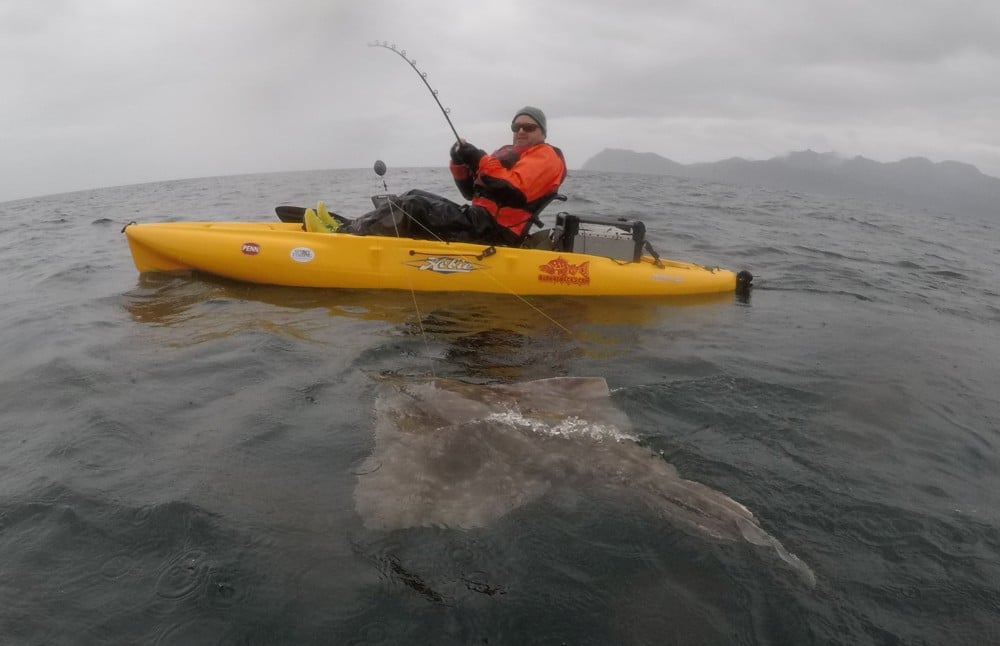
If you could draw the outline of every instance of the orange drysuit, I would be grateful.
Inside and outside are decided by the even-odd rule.
[[[506,145],[489,155],[482,156],[476,169],[471,170],[468,166],[451,161],[449,167],[456,184],[463,196],[471,201],[472,205],[484,208],[496,222],[519,238],[526,232],[535,213],[550,200],[566,177],[567,170],[561,150],[546,143],[541,143],[526,148]]]

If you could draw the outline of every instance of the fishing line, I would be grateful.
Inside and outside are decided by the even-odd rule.
[[[433,97],[452,131],[456,139],[459,143],[461,139],[451,120],[449,115],[450,109],[443,106],[438,97],[438,91],[431,87],[427,79],[427,73],[420,71],[416,66],[416,60],[407,58],[405,50],[398,49],[394,43],[390,45],[387,41],[375,41],[367,44],[370,47],[379,47],[387,49],[394,52],[406,61],[419,76]]]
[[[426,331],[423,325],[422,316],[411,281],[410,284],[410,292],[414,310],[416,315],[417,325],[425,345],[425,351],[427,355],[431,374],[433,378],[436,378],[434,367]],[[387,169],[385,163],[381,160],[376,160],[373,167],[374,172],[380,177],[387,197],[390,213],[397,239],[401,237],[398,228],[397,221],[395,215],[395,203],[388,191],[387,184],[384,177]],[[414,220],[405,210],[399,207],[404,216]]]
[[[386,41],[372,41],[368,46],[388,49],[403,58],[418,75],[431,94],[454,135],[458,143],[462,141],[450,118],[450,109],[443,106],[438,97],[438,91],[429,84],[426,73],[419,70],[416,65],[416,60],[408,58],[405,50],[398,49],[395,43],[391,44]],[[533,304],[491,275],[487,274],[498,285],[552,323],[568,335],[573,336],[571,331]],[[400,207],[401,213],[422,228],[435,239],[440,242],[445,242],[421,222],[412,216]],[[383,161],[377,160],[374,167],[375,172],[381,177],[384,189],[388,193],[384,175],[387,169]],[[397,238],[400,237],[393,210],[394,204],[390,197],[390,214],[392,218]],[[411,286],[411,292],[416,310],[416,299]]]
[[[512,289],[490,273],[486,272],[486,276],[510,295],[514,297],[557,327],[571,337],[573,336],[572,331]],[[403,216],[419,226],[437,242],[450,244],[439,236],[410,214],[389,195],[388,203],[396,237],[401,238],[394,209],[398,209]],[[386,172],[386,164],[381,160],[377,160],[374,165],[374,170],[382,180],[383,188],[387,194],[389,193],[384,176]],[[410,289],[414,304],[414,308],[418,315],[418,322],[420,321],[415,292],[411,285]],[[421,334],[425,334],[421,323],[419,323]]]

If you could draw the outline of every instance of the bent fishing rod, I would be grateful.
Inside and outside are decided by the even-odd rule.
[[[387,41],[375,41],[367,44],[370,47],[379,47],[387,49],[394,52],[406,61],[421,78],[423,82],[432,95],[453,133],[457,141],[461,143],[461,139],[456,130],[449,116],[450,109],[444,107],[438,97],[438,91],[431,87],[427,79],[427,73],[420,71],[416,66],[416,60],[407,58],[405,50],[398,49],[394,43],[390,45]]]

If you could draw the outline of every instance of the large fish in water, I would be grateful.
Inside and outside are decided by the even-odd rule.
[[[419,526],[482,527],[558,487],[584,488],[596,484],[616,487],[650,505],[684,529],[720,540],[744,540],[773,550],[812,586],[816,580],[809,567],[763,529],[748,509],[719,491],[680,477],[674,467],[638,444],[629,433],[629,419],[613,405],[604,378],[554,378],[504,385],[478,385],[443,379],[386,384],[376,401],[375,449],[359,470],[355,496],[356,508],[367,528],[385,530]]]

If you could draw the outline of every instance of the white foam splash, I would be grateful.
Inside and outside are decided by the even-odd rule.
[[[627,441],[638,442],[637,438],[620,430],[616,425],[595,423],[575,416],[571,416],[550,420],[546,420],[525,416],[520,411],[508,410],[491,414],[484,419],[489,421],[528,429],[536,434],[568,438],[586,438],[598,441],[610,439],[619,442]]]

